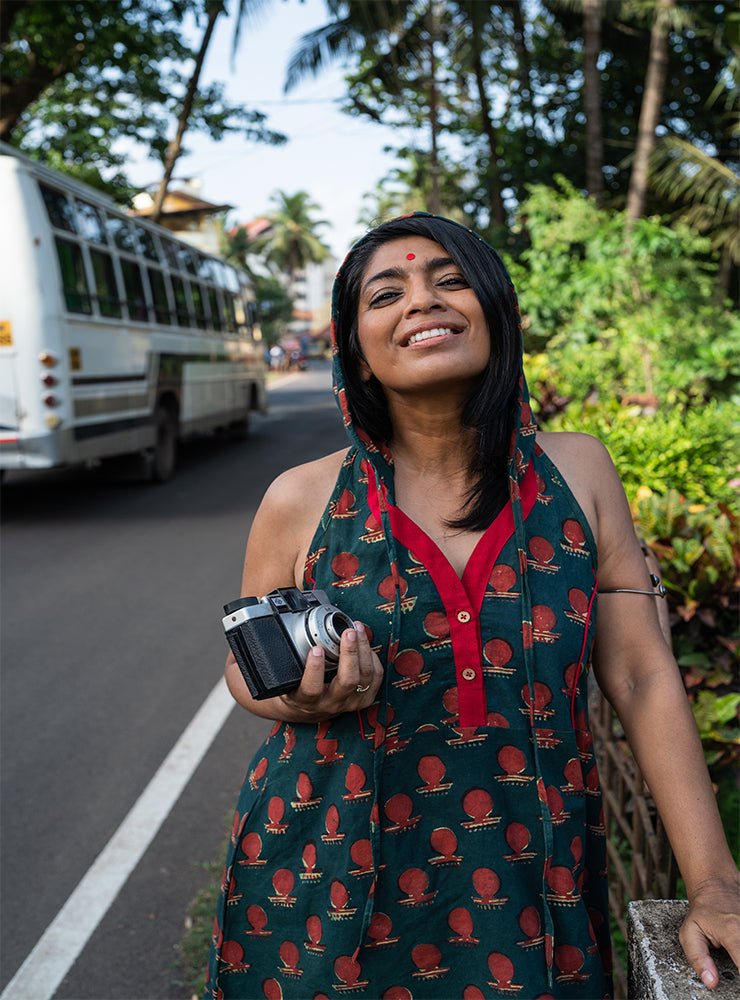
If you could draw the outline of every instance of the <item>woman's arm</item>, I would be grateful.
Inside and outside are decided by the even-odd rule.
[[[247,544],[242,579],[241,596],[261,596],[275,589],[300,586],[306,547],[322,514],[337,475],[341,455],[334,455],[291,470],[278,477],[268,490],[255,516]],[[347,631],[341,637],[339,667],[330,684],[324,685],[324,652],[312,651],[307,658],[306,667],[300,687],[284,695],[262,700],[252,698],[233,654],[229,653],[225,670],[227,684],[234,699],[245,709],[263,718],[294,722],[318,722],[350,710],[367,707],[374,702],[382,679],[383,668],[372,650],[361,622]],[[363,692],[357,692],[358,687],[368,688]]]
[[[679,936],[687,958],[706,986],[714,988],[720,980],[707,946],[724,946],[740,967],[740,880],[726,842],[693,716],[687,699],[680,672],[661,631],[654,596],[606,593],[599,599],[597,632],[594,653],[594,671],[602,691],[615,709],[641,771],[654,798],[687,889],[690,909]],[[600,589],[627,587],[652,590],[645,560],[635,536],[626,496],[606,450],[594,440],[588,444],[588,463],[597,517]]]

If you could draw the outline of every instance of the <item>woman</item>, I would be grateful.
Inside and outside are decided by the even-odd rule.
[[[250,766],[237,809],[214,933],[207,994],[216,997],[325,997],[352,991],[383,998],[476,997],[517,993],[524,998],[610,996],[604,819],[587,716],[586,671],[592,659],[598,682],[617,710],[663,817],[693,904],[681,940],[694,967],[710,988],[719,981],[706,941],[738,949],[732,915],[739,884],[724,838],[679,674],[660,632],[651,585],[620,483],[604,448],[586,435],[537,433],[526,397],[516,296],[501,260],[481,239],[451,221],[417,213],[376,227],[354,247],[337,276],[334,295],[335,389],[352,447],[285,473],[271,486],[255,518],[247,548],[242,593],[251,596],[290,586],[321,589],[357,623],[342,636],[338,674],[325,686],[322,650],[309,653],[302,684],[288,695],[254,702],[233,659],[227,661],[226,680],[238,703],[277,724]]]

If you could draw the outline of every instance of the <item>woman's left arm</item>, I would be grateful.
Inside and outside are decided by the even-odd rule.
[[[740,877],[730,854],[704,759],[701,744],[679,670],[660,628],[656,607],[657,597],[635,594],[605,594],[599,599],[593,668],[600,687],[616,711],[637,762],[659,810],[686,887],[691,908],[679,934],[686,957],[706,986],[713,988],[720,982],[717,968],[709,953],[709,946],[724,946],[740,969]],[[626,497],[609,455],[601,445],[589,442],[589,464],[597,523],[600,590],[625,587],[653,591],[645,560],[636,538]]]

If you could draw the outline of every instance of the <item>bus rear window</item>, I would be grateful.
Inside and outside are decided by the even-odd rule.
[[[216,291],[213,287],[207,287],[211,319],[211,324],[214,329],[219,331],[222,329],[221,316],[218,299]]]
[[[112,258],[109,253],[90,248],[90,254],[93,270],[95,289],[99,309],[102,316],[118,318],[122,317],[122,310]]]
[[[94,205],[77,200],[76,202],[77,212],[77,220],[80,234],[89,241],[103,244],[107,243],[105,231],[100,213]]]
[[[56,237],[55,241],[61,272],[64,295],[67,309],[71,312],[87,314],[91,314],[91,303],[86,280],[81,249],[79,245],[68,240]]]
[[[182,279],[172,274],[171,279],[175,302],[177,321],[178,325],[185,327],[191,326],[191,322],[188,302],[186,292],[185,285]]]
[[[156,268],[150,267],[148,273],[155,314],[157,322],[163,324],[170,324],[172,321],[164,276],[160,270]]]
[[[156,243],[152,234],[142,226],[137,225],[135,228],[141,251],[147,259],[157,262],[159,262],[159,255],[157,249]]]
[[[138,252],[131,224],[126,220],[117,216],[112,215],[108,215],[107,220],[107,228],[110,236],[117,247],[122,250],[127,250],[133,252]]]
[[[126,300],[130,319],[147,321],[147,308],[141,273],[137,262],[122,257],[120,262],[124,283]]]
[[[205,311],[204,294],[202,286],[195,282],[191,282],[191,293],[195,312],[196,324],[202,328],[206,328],[206,318]]]
[[[64,193],[40,183],[40,188],[50,221],[55,228],[64,230],[76,234],[77,230],[73,205]]]

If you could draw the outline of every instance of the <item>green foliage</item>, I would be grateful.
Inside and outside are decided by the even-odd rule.
[[[9,23],[3,24],[0,135],[28,154],[124,197],[131,193],[125,178],[126,151],[119,140],[141,144],[152,156],[162,160],[177,119],[195,53],[183,33],[186,25],[202,14],[207,0],[74,0],[60,4],[32,0],[16,6]],[[207,132],[216,141],[228,132],[240,132],[252,140],[279,143],[286,137],[267,129],[265,115],[226,100],[220,82],[199,89],[190,121],[191,130]]]

